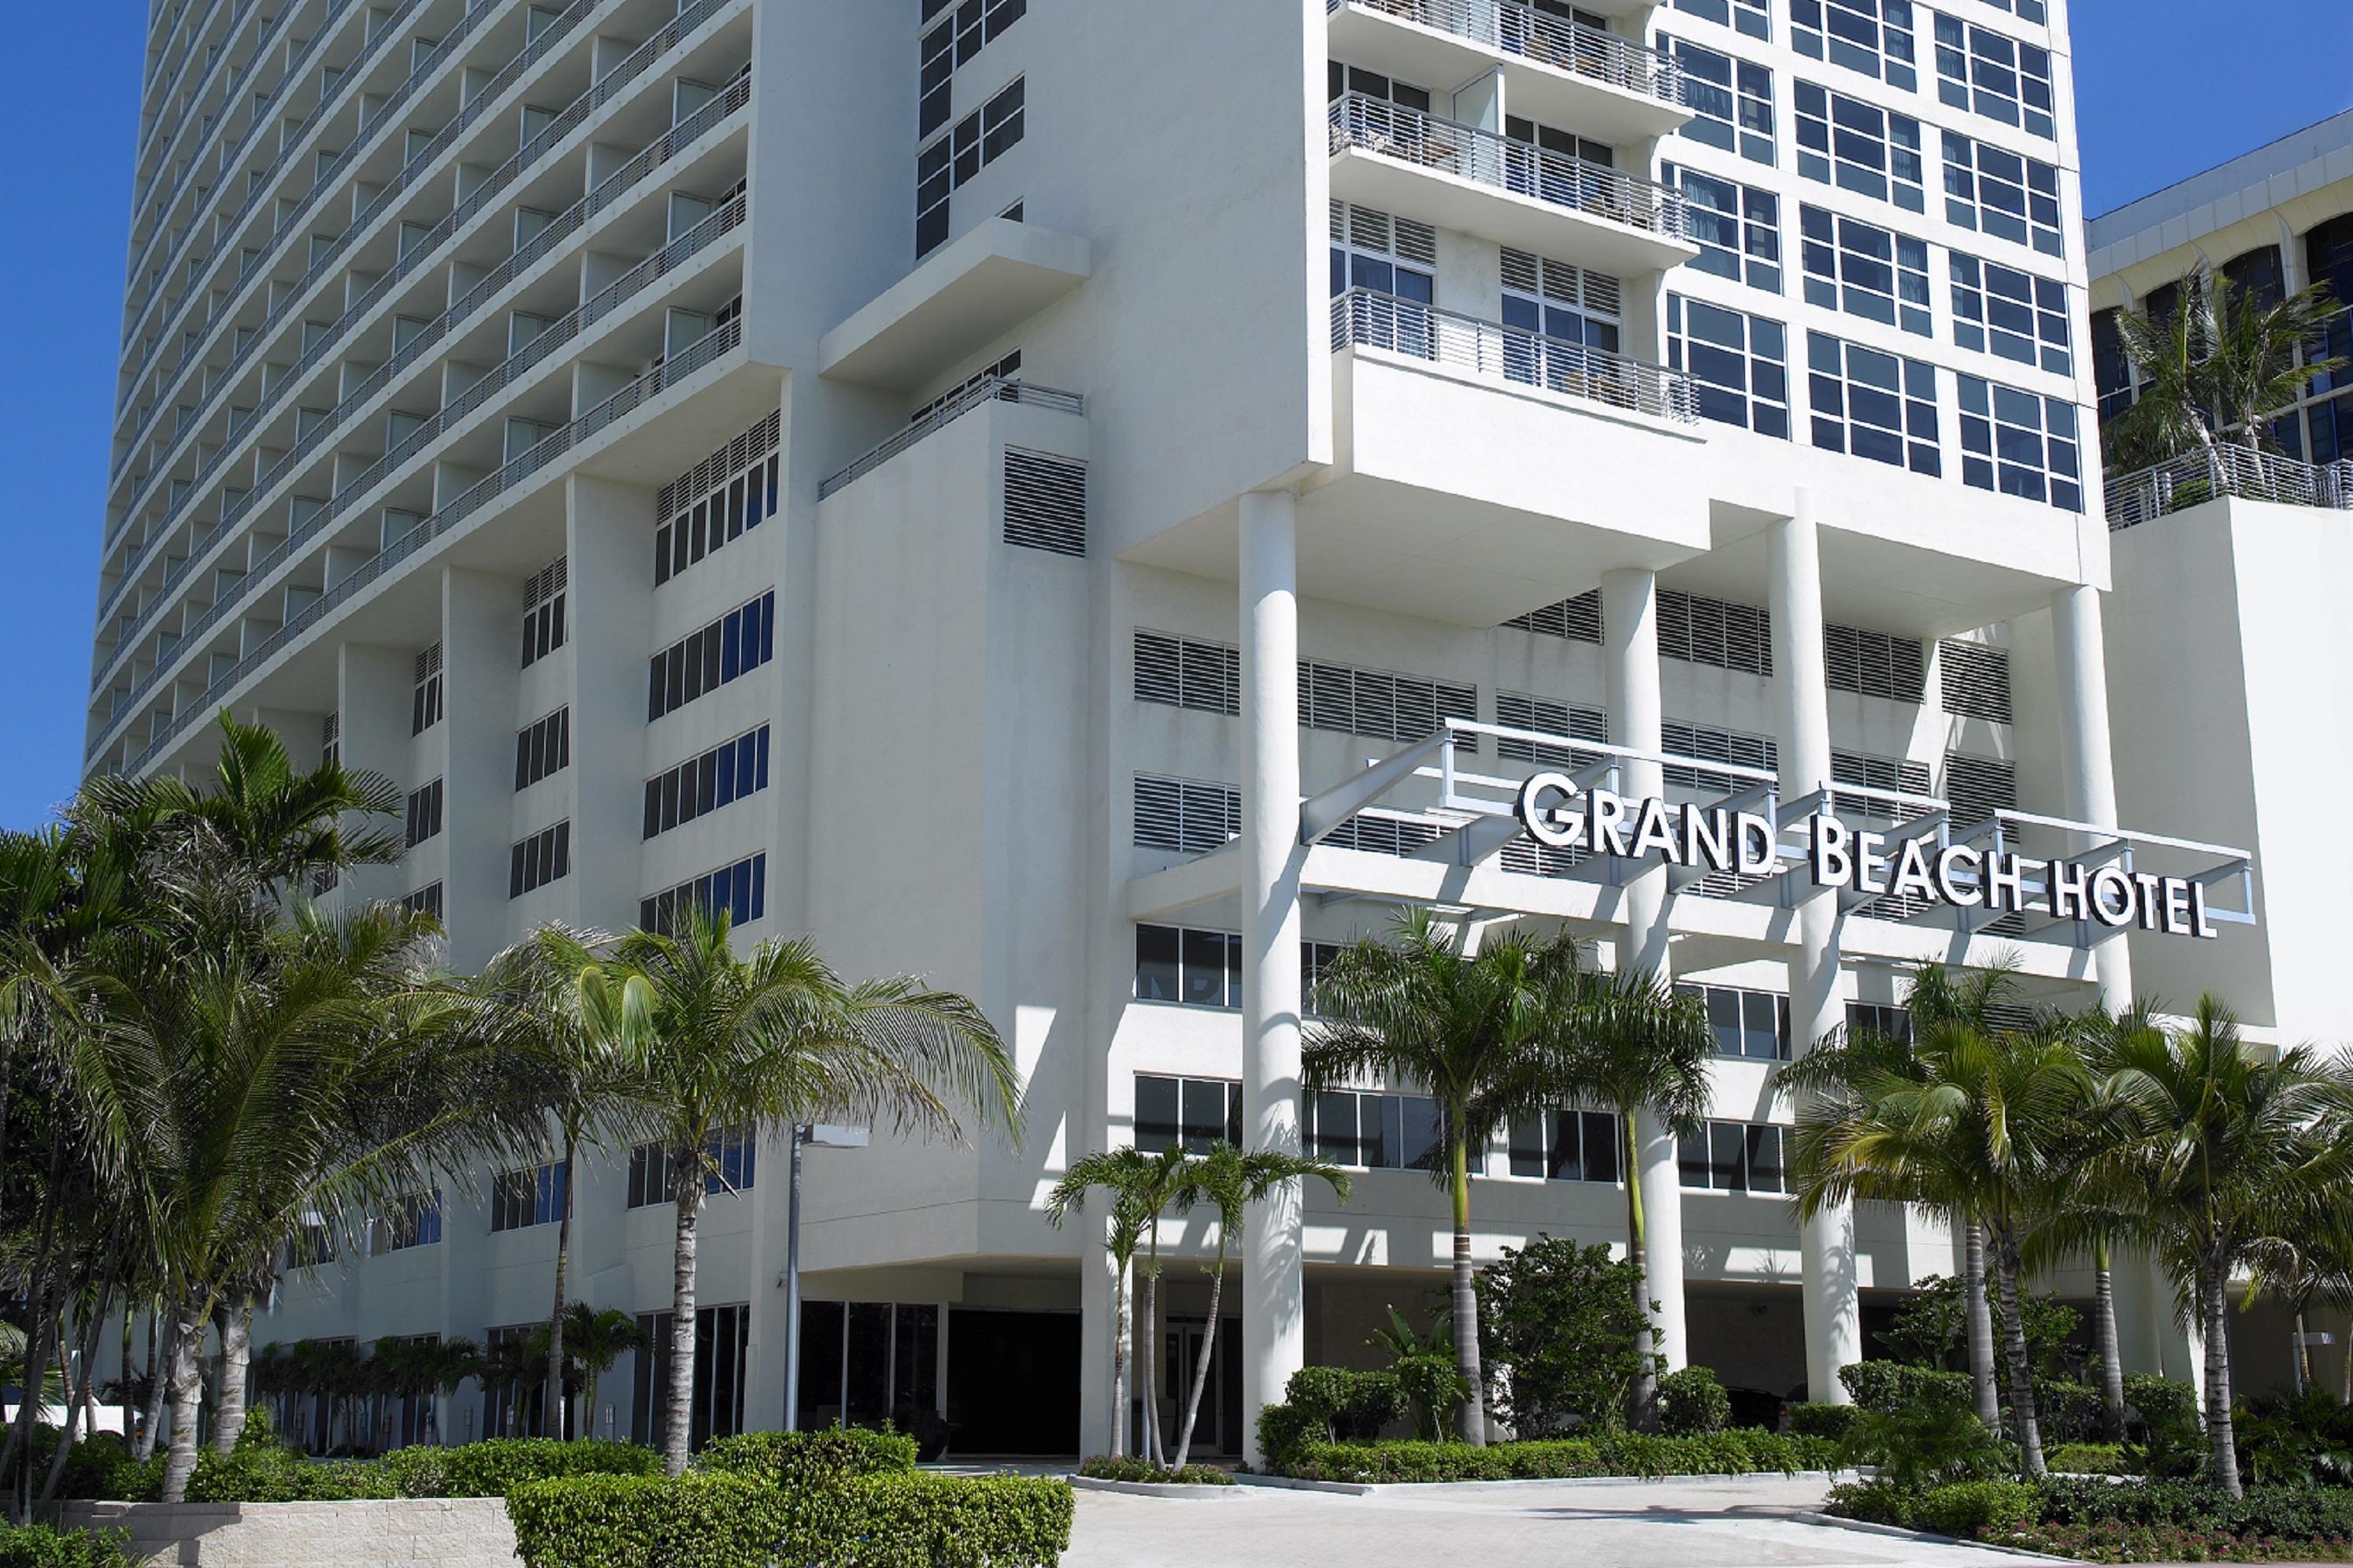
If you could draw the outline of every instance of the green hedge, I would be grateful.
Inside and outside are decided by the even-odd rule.
[[[2353,1555],[2353,1489],[2306,1485],[2250,1488],[2243,1498],[2232,1499],[2217,1488],[2163,1480],[2129,1482],[2058,1478],[2033,1484],[2004,1480],[1972,1482],[1914,1492],[1883,1480],[1832,1489],[1831,1511],[2093,1562],[2341,1560]]]
[[[678,1478],[594,1477],[531,1484],[506,1499],[526,1568],[738,1568],[777,1562],[814,1568],[1053,1568],[1068,1546],[1073,1508],[1071,1489],[1064,1482],[1006,1477],[967,1479],[917,1473],[868,1477],[841,1486],[787,1489],[733,1474],[702,1472]]]
[[[2043,1493],[2033,1484],[2010,1479],[1989,1479],[1959,1482],[1920,1490],[1883,1479],[1833,1488],[1827,1505],[1829,1511],[1845,1517],[1965,1538],[1997,1535],[2025,1528],[2040,1520],[2044,1505]]]
[[[2122,1475],[2127,1473],[2123,1447],[2119,1445],[2093,1443],[2063,1443],[2046,1453],[2046,1466],[2055,1475]]]
[[[1180,1468],[1159,1466],[1141,1457],[1097,1456],[1083,1460],[1077,1473],[1089,1478],[1136,1483],[1229,1486],[1235,1484],[1229,1472],[1208,1466],[1189,1464]]]
[[[1627,1432],[1606,1432],[1586,1438],[1504,1443],[1478,1447],[1458,1443],[1390,1442],[1369,1444],[1314,1444],[1303,1446],[1282,1473],[1303,1479],[1371,1483],[1443,1482],[1620,1476],[1648,1478],[1682,1475],[1789,1474],[1836,1467],[1836,1445],[1821,1438],[1788,1436],[1754,1428],[1694,1436],[1662,1436]]]
[[[1711,1369],[1702,1366],[1691,1366],[1659,1378],[1657,1386],[1661,1428],[1669,1435],[1701,1435],[1722,1431],[1731,1425],[1731,1399]]]
[[[704,1471],[773,1481],[820,1480],[912,1471],[917,1463],[918,1445],[914,1437],[892,1431],[846,1427],[807,1432],[752,1432],[713,1440],[697,1456],[696,1467]]]
[[[1788,1406],[1787,1412],[1787,1430],[1793,1436],[1819,1437],[1835,1443],[1846,1438],[1861,1414],[1856,1405],[1824,1403],[1798,1403]]]
[[[253,1502],[325,1501],[375,1499],[501,1497],[520,1485],[554,1478],[596,1475],[654,1475],[662,1467],[656,1451],[622,1443],[539,1439],[492,1439],[455,1447],[411,1446],[366,1461],[314,1461],[287,1447],[242,1444],[231,1457],[203,1452],[189,1483],[187,1499],[195,1502]]]
[[[164,1461],[161,1453],[143,1462],[133,1459],[122,1439],[116,1434],[101,1433],[75,1443],[69,1451],[57,1496],[67,1499],[97,1500],[153,1501],[160,1496]],[[42,1477],[54,1456],[58,1435],[55,1427],[37,1427],[33,1442],[33,1474]]]
[[[1933,1405],[1972,1409],[1974,1397],[1970,1374],[1882,1361],[1851,1363],[1840,1369],[1838,1376],[1856,1404],[1869,1410],[1888,1413]]]
[[[59,1531],[45,1525],[12,1526],[0,1522],[0,1568],[134,1568],[135,1562],[127,1550],[128,1532],[118,1531]]]

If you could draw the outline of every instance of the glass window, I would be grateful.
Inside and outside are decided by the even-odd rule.
[[[1158,1153],[1179,1145],[1198,1150],[1219,1141],[1240,1144],[1240,1090],[1238,1081],[1139,1075],[1135,1078],[1135,1106],[1133,1128],[1134,1146],[1142,1152]]]
[[[1510,1171],[1515,1176],[1563,1181],[1614,1183],[1620,1179],[1620,1141],[1617,1118],[1608,1113],[1570,1109],[1557,1109],[1513,1118],[1509,1130]]]
[[[1989,0],[1989,3],[2005,11],[2013,13],[2023,20],[2038,24],[2047,22],[2047,10],[2045,0]]]
[[[1680,1138],[1678,1161],[1681,1183],[1684,1188],[1741,1193],[1778,1194],[1786,1192],[1784,1128],[1774,1125],[1714,1121]]]
[[[1810,304],[1882,323],[1921,336],[1931,336],[1926,245],[1924,241],[1808,205],[1801,208],[1802,251],[1806,298]]]
[[[1739,154],[1749,161],[1770,165],[1775,163],[1775,123],[1771,74],[1767,68],[1662,35],[1657,46],[1675,58],[1684,77],[1684,101],[1697,115],[1678,134]]]
[[[1676,986],[1677,993],[1698,1001],[1706,1011],[1718,1057],[1784,1062],[1789,1058],[1788,1006],[1787,998],[1774,992],[1686,983]]]
[[[977,177],[980,172],[1022,140],[1026,123],[1026,81],[1018,78],[950,130],[940,131],[918,154],[916,196],[917,256],[926,255],[949,237],[951,193]]]
[[[1965,376],[1958,377],[1964,480],[1968,484],[2081,513],[2084,503],[2077,410],[2072,403]]]
[[[2048,50],[2012,40],[2003,35],[1948,15],[1936,17],[1936,62],[1942,102],[2016,126],[2045,139],[2055,136],[2051,56]]]
[[[1790,0],[1793,46],[1799,53],[1864,74],[1905,90],[1916,90],[1915,24],[1911,0]]]
[[[1692,376],[1701,417],[1785,440],[1790,436],[1786,329],[1778,323],[1673,294],[1669,295],[1669,366]]]
[[[1919,121],[1800,79],[1793,84],[1799,172],[1804,177],[1892,203],[1919,213],[1926,209],[1924,143]]]
[[[1319,1092],[1303,1097],[1305,1145],[1311,1156],[1357,1169],[1432,1169],[1444,1156],[1443,1127],[1435,1102],[1429,1097],[1339,1090]],[[1480,1170],[1481,1161],[1474,1151],[1472,1169]]]
[[[1770,41],[1770,26],[1765,0],[1672,0],[1676,9],[1723,25],[1736,27],[1738,31],[1757,38]]]
[[[1677,185],[1686,199],[1686,231],[1702,253],[1692,264],[1697,270],[1778,294],[1782,289],[1779,197],[1774,193],[1671,164],[1664,172],[1667,183]]]
[[[2065,253],[2060,222],[2059,177],[2056,168],[1948,131],[1942,132],[1948,222],[2019,242],[2054,257]]]
[[[1986,352],[2061,375],[2073,374],[2066,286],[2063,283],[1956,252],[1950,258],[1955,342],[1961,347]]]
[[[1941,474],[1935,369],[1930,365],[1848,343],[1822,333],[1809,333],[1810,393],[1812,444],[1825,450],[1841,451],[1932,476]]]

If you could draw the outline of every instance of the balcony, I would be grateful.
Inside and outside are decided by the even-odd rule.
[[[1011,403],[1084,418],[1084,397],[1080,394],[993,376],[974,383],[865,453],[849,467],[820,482],[819,501],[827,500],[944,429],[970,411],[995,403]]]
[[[1353,92],[1332,101],[1328,116],[1332,196],[1378,209],[1409,213],[1417,218],[1522,249],[1577,262],[1621,276],[1665,270],[1696,258],[1699,249],[1686,237],[1686,210],[1681,193],[1643,177]]]
[[[1457,83],[1501,66],[1511,111],[1620,145],[1669,135],[1693,116],[1683,103],[1681,73],[1672,58],[1635,41],[1505,0],[1327,0],[1332,58],[1432,86]]]
[[[1609,409],[1685,425],[1697,425],[1698,416],[1694,385],[1685,374],[1582,344],[1553,338],[1360,288],[1337,296],[1333,302],[1333,349],[1369,348],[1440,366],[1475,377],[1594,403]]]
[[[2225,496],[2292,506],[2353,511],[2353,459],[2324,465],[2233,446],[2221,446],[2179,457],[2170,462],[2107,481],[2105,508],[2111,531],[2122,530]]]

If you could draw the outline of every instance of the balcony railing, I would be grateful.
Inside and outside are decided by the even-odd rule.
[[[1350,93],[1332,101],[1329,111],[1330,151],[1335,154],[1350,148],[1386,155],[1515,195],[1526,196],[1678,241],[1686,239],[1685,209],[1682,193],[1647,178],[1359,93]]]
[[[1085,414],[1082,395],[994,376],[971,384],[919,419],[910,423],[847,468],[821,482],[818,492],[820,502],[874,471],[974,408],[994,402],[1009,402],[1079,416]]]
[[[2168,463],[2109,480],[2105,486],[2106,512],[2111,531],[2122,530],[2222,497],[2259,500],[2287,505],[2353,511],[2353,459],[2325,465],[2235,446],[2220,446],[2187,454]]]
[[[1359,289],[1342,293],[1332,301],[1333,349],[1368,348],[1435,363],[1492,380],[1549,390],[1615,408],[1686,423],[1698,421],[1696,399],[1691,379],[1683,373],[1588,345],[1510,327],[1388,294]]]
[[[738,317],[636,378],[612,396],[483,478],[441,510],[396,539],[275,630],[209,686],[202,697],[180,709],[127,768],[134,775],[199,719],[216,709],[231,691],[284,647],[425,545],[453,529],[485,506],[664,391],[715,362],[742,344],[742,321]],[[122,707],[128,712],[153,684],[160,666]],[[257,581],[263,573],[259,567],[247,580]],[[103,735],[92,757],[107,743]]]
[[[1504,0],[1327,0],[1327,11],[1337,11],[1349,5],[1459,37],[1473,43],[1677,106],[1683,104],[1681,70],[1672,57],[1624,37]]]

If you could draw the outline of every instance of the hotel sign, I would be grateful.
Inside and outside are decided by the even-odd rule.
[[[2192,879],[2133,872],[2116,863],[2039,859],[1959,843],[1940,844],[1933,835],[1907,836],[1852,828],[1827,811],[1810,818],[1803,862],[1813,885],[1990,913],[2035,912],[2067,920],[2211,939],[2218,936],[2208,912],[2205,885]],[[1604,789],[1585,789],[1565,773],[1546,770],[1525,780],[1515,800],[1514,816],[1538,843],[1637,861],[1658,855],[1665,863],[1751,879],[1768,877],[1782,866],[1778,834],[1770,820],[1757,812],[1623,797]]]

